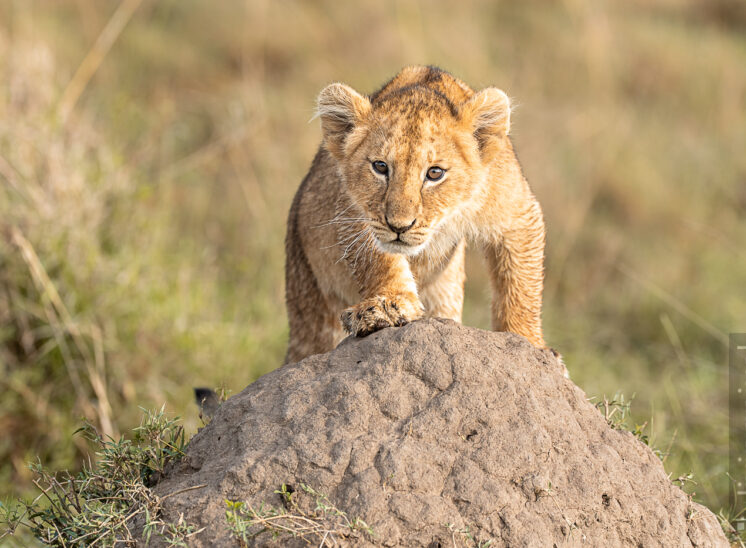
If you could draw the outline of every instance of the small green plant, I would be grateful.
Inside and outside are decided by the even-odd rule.
[[[617,392],[610,401],[604,394],[601,401],[595,404],[604,417],[608,424],[613,428],[619,430],[624,430],[628,429],[627,424],[627,420],[630,414],[631,404],[634,399],[634,394],[631,399],[625,400],[624,394]]]
[[[49,471],[39,462],[29,465],[36,477],[34,483],[40,492],[33,500],[11,505],[0,505],[0,518],[6,529],[0,533],[0,538],[15,534],[19,528],[26,528],[42,545],[57,546],[112,546],[116,544],[134,545],[133,524],[139,518],[145,522],[143,534],[148,540],[154,533],[170,546],[186,546],[186,539],[197,533],[196,528],[180,519],[176,524],[165,523],[159,519],[160,500],[150,489],[168,464],[184,455],[185,440],[183,428],[178,424],[179,418],[169,419],[162,408],[157,411],[145,410],[140,426],[134,429],[133,439],[116,439],[100,435],[93,425],[87,422],[76,432],[86,437],[96,449],[96,461],[84,465],[82,471],[75,476],[67,472],[54,473]]]
[[[729,509],[721,509],[717,515],[720,525],[724,532],[731,546],[741,548],[746,548],[746,530],[737,528],[738,522],[743,523],[746,509],[736,511]]]
[[[694,476],[692,472],[687,473],[682,475],[676,478],[671,480],[673,484],[674,483],[679,484],[677,485],[682,488],[688,483],[692,483],[690,484],[696,485],[697,482],[694,480]]]
[[[464,546],[470,548],[487,548],[491,546],[494,539],[481,540],[475,537],[471,531],[469,525],[459,529],[454,523],[446,523],[442,525],[451,533],[451,538],[454,548],[458,546]]]
[[[717,514],[717,517],[726,536],[732,547],[746,548],[746,528],[743,527],[746,522],[746,508],[741,496],[731,497],[729,505],[721,508]],[[732,492],[737,492],[737,488],[736,481],[728,474],[727,474]]]
[[[631,406],[634,399],[635,395],[626,400],[623,393],[617,392],[610,401],[605,395],[601,400],[595,404],[607,422],[613,429],[629,431],[639,440],[646,445],[663,461],[664,461],[668,451],[662,451],[652,446],[651,441],[647,432],[648,422],[646,421],[641,424],[630,425],[628,422],[631,416]]]
[[[167,546],[188,548],[186,540],[204,529],[196,530],[195,526],[186,522],[181,514],[176,523],[166,523],[158,519],[152,519],[150,512],[146,510],[146,514],[145,525],[143,531],[143,535],[148,543],[154,533],[164,541]]]
[[[339,545],[337,539],[359,538],[361,534],[374,535],[372,528],[360,518],[349,518],[346,513],[330,502],[327,496],[304,484],[300,484],[302,491],[298,492],[285,483],[275,493],[281,496],[283,507],[279,508],[262,502],[257,508],[247,502],[226,500],[226,520],[233,535],[242,546],[247,546],[249,540],[265,533],[273,539],[285,537],[299,538],[310,542],[313,541],[322,547]],[[304,498],[313,500],[314,509],[309,509],[308,500],[300,500]]]

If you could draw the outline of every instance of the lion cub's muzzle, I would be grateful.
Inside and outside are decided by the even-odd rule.
[[[406,232],[412,228],[418,220],[416,218],[409,222],[408,220],[403,222],[399,220],[395,221],[391,221],[387,216],[385,219],[387,227],[396,234],[400,235]]]
[[[428,239],[428,230],[422,226],[417,226],[417,219],[408,220],[404,222],[394,222],[390,219],[386,218],[386,228],[382,227],[374,228],[375,239],[382,250],[389,253],[399,253],[407,255],[415,255],[423,249]]]

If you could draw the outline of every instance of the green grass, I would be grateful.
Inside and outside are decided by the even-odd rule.
[[[25,464],[37,458],[53,469],[81,466],[92,447],[80,437],[70,437],[81,415],[113,437],[139,423],[139,406],[178,409],[188,433],[199,426],[192,386],[222,386],[235,392],[281,363],[287,334],[283,300],[284,220],[293,194],[320,140],[317,123],[310,124],[315,96],[325,84],[338,79],[369,92],[407,63],[436,63],[476,86],[498,85],[516,100],[512,135],[523,167],[544,208],[548,230],[545,320],[547,341],[563,353],[573,379],[590,395],[636,393],[634,423],[647,422],[651,444],[671,448],[664,465],[674,478],[693,472],[695,497],[717,511],[727,506],[727,333],[746,331],[744,301],[746,214],[746,41],[742,31],[745,19],[727,0],[631,2],[468,2],[456,10],[449,2],[199,2],[195,0],[144,1],[105,55],[65,121],[60,118],[60,103],[75,73],[118,6],[93,0],[50,2],[32,0],[0,3],[0,401],[0,490],[5,496],[30,493],[32,476]],[[488,282],[480,258],[469,255],[465,324],[488,327]]]
[[[38,462],[30,466],[37,490],[32,500],[0,505],[0,540],[12,545],[27,546],[31,544],[45,546],[111,546],[134,543],[140,523],[145,540],[159,536],[167,546],[186,546],[189,537],[200,531],[180,518],[177,523],[165,523],[159,518],[161,500],[149,490],[170,463],[175,462],[184,455],[185,440],[184,431],[178,419],[169,418],[162,409],[154,412],[144,410],[141,425],[135,428],[131,439],[123,437],[116,439],[101,435],[93,424],[87,423],[76,432],[88,440],[95,451],[95,463],[89,461],[76,476],[66,472],[51,471]]]

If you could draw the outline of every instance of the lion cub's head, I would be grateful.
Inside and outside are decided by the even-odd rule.
[[[477,202],[485,185],[487,161],[505,144],[510,122],[510,103],[505,93],[493,87],[475,92],[447,73],[428,67],[410,67],[405,69],[374,96],[368,97],[343,84],[331,84],[319,94],[318,113],[321,119],[325,147],[336,161],[348,193],[368,224],[379,246],[386,252],[415,255],[424,249],[435,232],[448,233],[450,219],[457,219]]]

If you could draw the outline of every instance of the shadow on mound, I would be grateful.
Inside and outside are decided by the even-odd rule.
[[[562,375],[562,367],[549,352],[536,349],[518,335],[481,331],[443,320],[422,320],[401,328],[387,329],[360,340],[347,339],[334,351],[282,367],[263,377],[222,405],[209,425],[193,437],[185,457],[156,488],[167,520],[184,519],[206,529],[191,539],[190,546],[237,546],[226,521],[226,499],[245,501],[255,511],[270,504],[283,513],[298,512],[313,520],[330,519],[327,538],[343,545],[424,546],[476,545],[491,539],[489,546],[728,546],[712,512],[693,502],[670,482],[658,458],[631,434],[611,429],[580,389]],[[248,540],[250,546],[303,544],[302,540],[261,534]],[[319,492],[327,495],[321,506],[335,506],[347,515],[315,509]],[[345,523],[359,517],[373,530],[373,535]],[[300,497],[302,484],[316,490],[305,497]],[[284,484],[292,495],[275,492]]]

